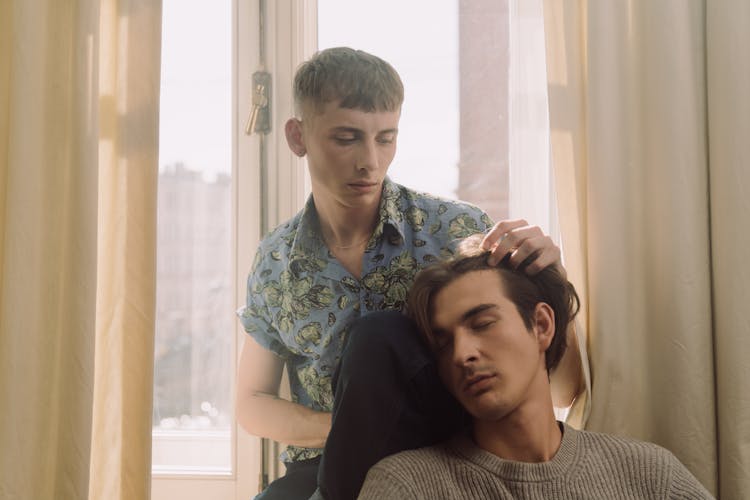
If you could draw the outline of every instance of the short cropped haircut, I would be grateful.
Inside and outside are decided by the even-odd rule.
[[[357,109],[367,112],[382,111],[399,111],[403,101],[404,93],[402,81],[393,67],[385,61],[366,52],[345,47],[339,47],[321,50],[298,68],[294,80],[294,96],[295,112],[300,116],[311,106],[313,112],[319,112],[326,103],[340,100],[340,108]]]
[[[515,270],[511,267],[507,256],[496,266],[489,265],[487,261],[490,252],[482,250],[481,243],[484,235],[474,235],[463,241],[454,256],[429,266],[418,273],[408,295],[407,313],[416,323],[420,331],[429,345],[434,345],[434,334],[432,328],[432,320],[434,312],[434,298],[439,291],[461,276],[473,271],[494,270],[499,274],[505,296],[514,303],[528,331],[533,327],[535,307],[540,303],[547,303],[554,310],[555,327],[554,338],[545,353],[545,364],[548,374],[555,369],[563,355],[566,348],[567,327],[580,309],[580,300],[572,284],[565,279],[555,267],[549,266],[532,277],[524,272],[525,263]]]

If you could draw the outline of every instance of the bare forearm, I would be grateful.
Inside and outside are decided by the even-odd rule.
[[[320,412],[275,396],[261,393],[255,393],[237,401],[237,414],[240,425],[251,434],[272,439],[283,443],[297,446],[318,448],[323,447],[331,427],[331,414],[326,412]]]
[[[552,373],[550,379],[553,403],[557,407],[564,408],[570,406],[583,388],[583,379],[582,362],[578,345],[574,323],[571,323],[568,329],[567,336],[567,347],[564,354],[557,367]]]

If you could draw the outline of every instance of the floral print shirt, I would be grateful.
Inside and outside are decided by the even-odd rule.
[[[361,279],[356,279],[331,254],[322,238],[312,195],[300,213],[274,230],[261,242],[248,280],[246,305],[238,310],[238,315],[247,332],[261,345],[285,360],[290,381],[292,400],[315,410],[331,412],[333,404],[331,379],[340,357],[348,327],[354,320],[370,311],[403,310],[408,291],[417,272],[431,263],[452,253],[458,240],[473,234],[487,231],[493,225],[486,213],[471,205],[416,192],[385,179],[379,211],[379,220],[365,250]],[[321,454],[322,450],[289,446],[280,458],[286,462],[308,459]]]

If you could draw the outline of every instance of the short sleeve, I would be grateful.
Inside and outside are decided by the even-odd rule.
[[[290,352],[282,340],[280,334],[274,326],[272,314],[266,301],[267,290],[271,283],[271,278],[274,273],[274,269],[265,265],[262,247],[257,251],[254,265],[248,277],[246,301],[245,305],[237,310],[237,314],[246,332],[259,344],[283,359],[288,359]]]

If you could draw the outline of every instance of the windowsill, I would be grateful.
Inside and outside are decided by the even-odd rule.
[[[232,455],[230,430],[167,430],[157,429],[152,431],[152,474],[156,476],[205,476],[232,477],[231,459]]]

